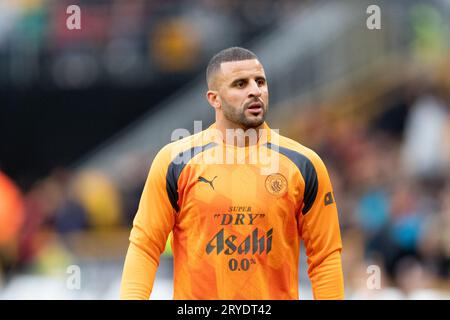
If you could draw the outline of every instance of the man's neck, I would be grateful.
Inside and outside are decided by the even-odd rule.
[[[231,145],[237,147],[248,147],[257,144],[263,134],[263,130],[259,130],[264,128],[264,123],[257,127],[253,128],[244,127],[236,124],[230,123],[232,124],[216,121],[215,128],[220,131],[222,135],[224,144]]]

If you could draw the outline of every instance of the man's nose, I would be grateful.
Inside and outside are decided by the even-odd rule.
[[[249,97],[260,97],[262,93],[261,90],[261,89],[258,85],[256,81],[251,81],[250,90],[248,94]]]

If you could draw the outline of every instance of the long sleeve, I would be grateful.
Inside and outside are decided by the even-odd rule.
[[[169,152],[163,148],[157,155],[152,164],[140,201],[138,210],[133,222],[133,227],[129,238],[130,242],[124,265],[121,286],[120,299],[149,299],[152,289],[161,254],[164,250],[169,233],[172,231],[175,221],[175,212],[170,202],[167,187],[167,173],[170,162]]]
[[[313,167],[312,170],[316,176],[310,175],[314,177],[306,180],[305,185],[307,195],[315,195],[314,199],[308,199],[312,201],[309,210],[304,211],[299,214],[298,226],[305,245],[309,268],[308,273],[312,286],[314,299],[344,299],[344,285],[341,258],[342,243],[340,233],[337,207],[334,198],[332,187],[328,173],[324,164],[318,155],[314,154],[311,158]]]

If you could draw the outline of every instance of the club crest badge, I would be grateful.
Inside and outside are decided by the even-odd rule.
[[[278,173],[274,174],[272,174],[268,176],[267,177],[265,183],[266,190],[273,195],[279,197],[283,196],[287,191],[288,187],[287,180],[282,174]]]

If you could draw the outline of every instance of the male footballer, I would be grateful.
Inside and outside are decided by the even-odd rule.
[[[167,145],[159,151],[152,163],[129,238],[130,242],[124,266],[121,287],[121,299],[149,299],[162,252],[171,232],[174,267],[174,299],[299,299],[298,280],[300,241],[304,241],[309,268],[308,273],[315,299],[344,299],[344,289],[341,256],[342,247],[337,209],[329,176],[325,165],[315,152],[271,130],[265,120],[269,102],[268,85],[263,66],[255,54],[243,48],[233,47],[221,51],[212,58],[207,68],[207,100],[215,111],[215,122],[205,130]]]

